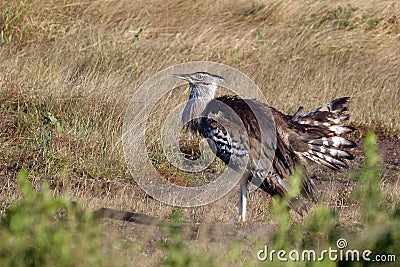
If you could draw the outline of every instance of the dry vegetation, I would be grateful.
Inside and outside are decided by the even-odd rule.
[[[307,110],[318,106],[336,97],[351,96],[351,124],[360,128],[353,136],[359,142],[369,128],[378,131],[385,167],[381,175],[381,183],[389,208],[398,209],[400,196],[399,147],[400,114],[400,3],[396,1],[227,1],[141,1],[73,1],[24,0],[20,1],[1,1],[0,9],[0,215],[4,216],[7,207],[20,198],[15,181],[17,171],[23,167],[29,169],[29,177],[38,189],[43,181],[48,181],[55,195],[66,195],[74,199],[82,199],[89,210],[105,207],[141,212],[169,219],[174,208],[160,203],[147,196],[135,183],[126,167],[122,152],[121,131],[125,109],[136,88],[155,73],[174,64],[196,60],[220,62],[237,68],[255,81],[271,105],[287,113],[294,112],[300,104]],[[352,230],[360,228],[360,216],[358,204],[349,198],[355,182],[346,178],[346,173],[330,175],[319,171],[320,179],[316,181],[322,194],[322,203],[337,210],[341,227]],[[164,237],[153,229],[149,230],[108,222],[107,227],[125,235],[127,240],[135,240],[135,253],[125,255],[128,259],[143,258],[148,265],[156,264],[163,255],[153,244]],[[184,219],[193,222],[234,223],[237,215],[237,194],[236,190],[213,205],[182,210]],[[259,191],[250,195],[250,229],[243,230],[242,236],[269,233],[270,227],[259,234],[256,224],[271,222],[270,199]],[[234,249],[224,256],[231,257],[234,264],[241,264],[240,256],[244,253],[250,258],[255,255]],[[208,244],[194,244],[194,250],[204,251],[209,245],[220,251],[228,246],[215,242]],[[176,180],[181,174],[161,164],[160,170]],[[353,166],[356,170],[363,160],[362,152],[357,152],[358,158]],[[173,100],[186,99],[187,91],[181,90]],[[146,231],[148,238],[137,238],[139,231]],[[294,221],[302,221],[294,215]]]

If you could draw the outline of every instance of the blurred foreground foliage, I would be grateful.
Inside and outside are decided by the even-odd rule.
[[[73,202],[65,198],[54,198],[52,193],[47,184],[43,184],[40,192],[35,192],[31,183],[28,179],[28,172],[23,168],[17,175],[17,181],[22,193],[22,200],[10,206],[0,224],[0,258],[1,266],[106,266],[111,255],[110,245],[115,241],[108,240],[109,244],[103,243],[100,224],[96,223],[91,214],[84,211],[80,203]]]
[[[170,238],[165,242],[160,242],[159,248],[165,255],[158,264],[165,266],[216,266],[264,264],[270,266],[281,266],[294,264],[290,260],[286,262],[277,261],[276,254],[273,262],[270,258],[258,263],[257,252],[267,244],[270,249],[290,251],[295,249],[299,251],[313,249],[317,252],[316,261],[297,261],[295,266],[319,266],[321,262],[318,257],[323,249],[338,249],[337,240],[343,238],[348,242],[343,251],[348,249],[360,251],[360,261],[332,261],[326,256],[322,261],[325,266],[364,266],[369,264],[361,260],[361,251],[372,250],[370,258],[374,260],[375,254],[400,256],[400,209],[397,207],[387,208],[380,186],[381,161],[376,151],[377,139],[374,134],[368,134],[364,143],[365,162],[361,169],[351,174],[351,178],[359,181],[353,193],[353,199],[359,203],[362,212],[360,226],[357,230],[342,229],[338,220],[338,214],[333,210],[321,204],[311,211],[302,222],[291,222],[291,215],[286,206],[286,200],[274,199],[272,210],[276,231],[266,244],[254,243],[250,249],[238,241],[223,253],[211,250],[206,246],[198,246],[192,241],[188,241],[185,235],[177,228],[165,228]],[[129,246],[116,246],[122,242],[104,238],[101,225],[93,219],[91,213],[85,212],[80,204],[64,198],[54,198],[51,191],[45,183],[37,193],[33,188],[26,170],[22,169],[18,174],[17,181],[23,196],[20,201],[10,206],[0,224],[0,260],[3,266],[105,266],[130,265],[127,261],[121,265],[121,259],[115,260],[119,254],[127,250]],[[176,225],[182,223],[182,214],[178,211],[173,214],[172,218]],[[300,180],[301,172],[296,172],[295,179]]]

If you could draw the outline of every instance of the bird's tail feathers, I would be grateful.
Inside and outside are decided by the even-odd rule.
[[[307,170],[304,170],[304,177],[303,184],[301,192],[301,195],[308,199],[310,199],[315,203],[317,203],[319,198],[319,194],[313,181],[309,175],[308,176]]]
[[[292,117],[292,121],[297,122],[301,130],[300,139],[307,144],[309,149],[306,151],[301,151],[301,154],[306,158],[320,165],[323,165],[331,169],[336,170],[343,168],[349,168],[345,161],[354,159],[354,157],[348,150],[357,146],[355,143],[340,136],[342,135],[351,132],[355,129],[354,128],[343,124],[350,116],[346,114],[347,108],[347,103],[350,97],[344,97],[331,101],[331,102],[320,107],[315,110],[303,115],[301,106]]]
[[[354,130],[352,127],[343,125],[343,121],[344,122],[349,119],[349,115],[346,114],[349,97],[344,97],[333,100],[329,103],[322,106],[306,114],[303,114],[303,107],[300,107],[291,118],[293,122],[294,121],[300,124],[307,126],[318,126],[323,127],[330,132],[330,135],[338,135],[350,132]]]

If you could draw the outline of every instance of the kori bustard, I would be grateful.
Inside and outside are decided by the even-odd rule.
[[[196,72],[191,74],[174,74],[173,77],[183,79],[189,83],[190,93],[189,100],[182,114],[182,120],[191,131],[201,135],[214,144],[214,153],[223,161],[228,164],[232,155],[239,157],[248,155],[249,159],[240,188],[240,198],[239,217],[242,222],[246,220],[247,187],[249,182],[260,181],[257,185],[260,189],[273,196],[277,195],[284,196],[290,186],[290,178],[294,171],[296,165],[305,166],[310,161],[333,170],[337,170],[348,167],[345,161],[354,159],[348,150],[355,147],[355,143],[340,136],[352,131],[352,128],[343,124],[350,116],[346,114],[348,97],[339,98],[304,115],[302,106],[298,109],[294,115],[286,115],[271,107],[252,99],[242,99],[237,96],[224,95],[215,99],[230,107],[240,118],[246,130],[249,142],[245,144],[238,144],[237,136],[231,133],[236,129],[226,129],[212,118],[218,116],[221,111],[211,107],[218,85],[224,82],[224,78],[207,72]],[[261,143],[260,132],[254,114],[254,108],[259,114],[267,113],[267,108],[272,113],[276,128],[276,147],[270,170],[264,169],[263,163],[253,161],[252,157],[257,157],[265,143]],[[312,180],[304,167],[301,196],[316,202],[318,198],[318,193]],[[287,204],[301,216],[308,208],[300,198],[296,197]],[[228,127],[237,127],[234,122]]]

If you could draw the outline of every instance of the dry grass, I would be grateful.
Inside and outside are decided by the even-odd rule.
[[[271,104],[287,112],[295,110],[301,103],[311,108],[338,96],[349,95],[353,98],[352,120],[368,124],[376,120],[382,121],[387,127],[399,127],[399,115],[396,111],[399,106],[399,77],[397,69],[400,64],[399,51],[399,5],[394,0],[367,4],[363,1],[350,1],[350,5],[310,1],[301,4],[292,2],[249,2],[209,1],[188,3],[177,1],[162,3],[158,1],[108,1],[56,3],[20,1],[26,3],[24,9],[17,4],[7,4],[4,9],[14,7],[23,19],[3,31],[3,35],[13,37],[12,44],[1,50],[3,65],[20,82],[28,80],[55,95],[76,93],[93,96],[98,94],[105,99],[114,98],[125,102],[140,83],[158,71],[173,64],[196,60],[210,60],[227,64],[239,69],[257,82]],[[30,29],[27,34],[21,34],[26,27]]]
[[[293,112],[300,104],[310,110],[336,97],[351,96],[351,124],[369,127],[379,123],[387,133],[396,134],[400,128],[400,4],[396,1],[369,1],[351,0],[346,3],[330,1],[196,1],[86,1],[4,1],[0,3],[0,91],[0,174],[2,178],[0,208],[1,215],[10,203],[19,197],[15,187],[15,172],[24,165],[31,170],[30,178],[39,184],[44,180],[50,181],[56,193],[69,195],[74,199],[83,199],[90,210],[105,206],[118,209],[143,212],[167,218],[174,208],[160,203],[146,196],[135,184],[126,168],[122,150],[121,129],[125,109],[136,88],[153,74],[174,64],[190,61],[205,60],[223,63],[238,69],[255,81],[265,95],[270,104],[285,112]],[[232,192],[215,204],[203,207],[184,209],[184,217],[190,221],[231,223],[236,220],[237,206],[237,192]],[[349,227],[358,226],[357,206],[347,202],[349,195],[343,190],[348,182],[341,173],[339,182],[321,181],[322,201],[333,207],[339,199],[343,205],[337,208],[342,224]],[[258,191],[250,196],[250,223],[271,221],[270,200]],[[392,208],[398,207],[399,175],[396,169],[383,179],[382,185]],[[182,90],[162,104],[166,110],[178,100],[186,98],[187,91]],[[58,134],[47,112],[59,120],[64,131]],[[163,113],[155,108],[154,125],[161,123]]]

